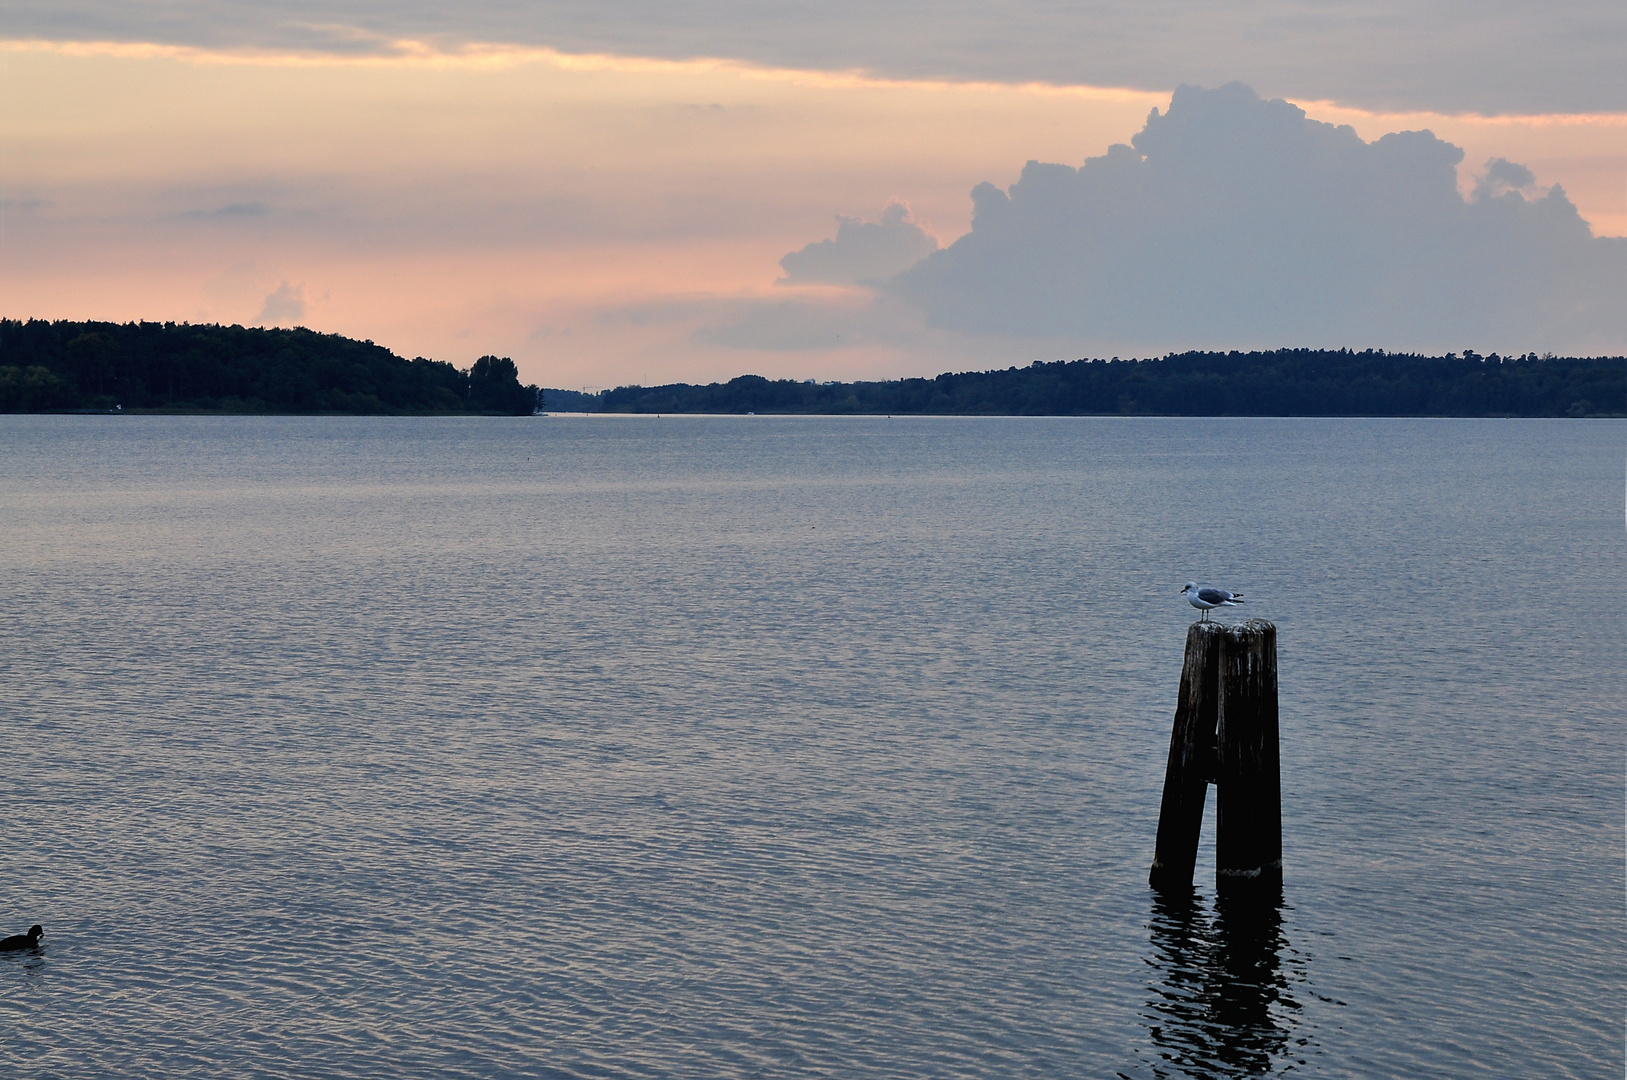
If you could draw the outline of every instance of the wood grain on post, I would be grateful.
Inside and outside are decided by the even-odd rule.
[[[1188,634],[1150,881],[1154,888],[1191,888],[1208,783],[1217,786],[1217,888],[1281,882],[1281,840],[1275,624],[1261,619],[1233,625],[1207,620],[1193,623]]]

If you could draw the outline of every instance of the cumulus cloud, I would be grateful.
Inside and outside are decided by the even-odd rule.
[[[839,225],[836,238],[810,243],[798,251],[786,254],[779,262],[786,275],[779,282],[783,284],[872,284],[893,276],[939,248],[937,240],[912,220],[908,206],[895,200],[885,208],[879,223],[870,223],[857,218],[837,217]]]
[[[1142,341],[1150,346],[1343,345],[1445,349],[1486,341],[1519,348],[1598,351],[1627,344],[1627,239],[1596,238],[1557,184],[1540,193],[1528,168],[1494,158],[1468,201],[1458,193],[1456,169],[1463,151],[1427,132],[1401,132],[1366,143],[1352,129],[1315,122],[1288,102],[1263,100],[1245,85],[1211,90],[1182,86],[1163,115],[1155,108],[1140,133],[1079,168],[1030,161],[1009,190],[984,183],[975,189],[972,231],[891,280],[888,289],[920,306],[935,327],[1014,336],[1068,334],[1085,341]]]
[[[1527,195],[1535,192],[1536,178],[1530,169],[1502,158],[1494,158],[1487,162],[1484,173],[1477,182],[1473,196],[1476,202],[1498,197],[1512,191],[1517,191]]]
[[[260,324],[270,326],[290,326],[299,324],[305,318],[307,305],[303,285],[295,286],[284,280],[278,288],[266,296],[259,318]]]

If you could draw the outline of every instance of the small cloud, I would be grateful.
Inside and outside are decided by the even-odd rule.
[[[839,228],[836,238],[808,244],[798,251],[787,254],[779,261],[787,276],[778,280],[780,284],[875,284],[892,277],[940,248],[937,240],[912,219],[907,204],[894,200],[885,208],[880,223],[866,222],[858,218],[838,217]]]
[[[303,285],[295,286],[284,280],[278,288],[266,296],[259,318],[260,324],[270,326],[297,325],[303,320],[307,308]]]
[[[214,209],[189,211],[181,216],[191,219],[226,219],[260,217],[268,213],[273,209],[267,204],[262,202],[241,202],[228,204]]]
[[[1519,192],[1522,197],[1535,194],[1536,178],[1529,168],[1499,157],[1487,161],[1486,171],[1476,184],[1472,197],[1473,201],[1479,202],[1491,198],[1498,198],[1512,191]]]
[[[37,198],[29,198],[25,199],[0,199],[0,212],[8,212],[31,213],[50,205],[48,200]]]

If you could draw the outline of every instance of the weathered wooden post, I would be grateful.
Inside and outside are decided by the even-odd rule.
[[[1232,625],[1211,621],[1197,621],[1189,629],[1150,880],[1155,888],[1191,886],[1208,783],[1217,785],[1216,889],[1281,884],[1281,827],[1275,625],[1258,619]]]
[[[1191,887],[1208,785],[1215,773],[1218,691],[1220,622],[1198,621],[1189,629],[1173,727],[1150,882],[1155,887]]]
[[[1276,626],[1267,620],[1250,620],[1233,628],[1222,640],[1218,732],[1216,859],[1217,889],[1280,886],[1282,874],[1282,847],[1276,639]]]

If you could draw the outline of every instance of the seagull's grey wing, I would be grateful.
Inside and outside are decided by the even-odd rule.
[[[1231,600],[1233,594],[1225,590],[1213,588],[1203,588],[1198,591],[1198,597],[1207,604],[1219,605]]]

